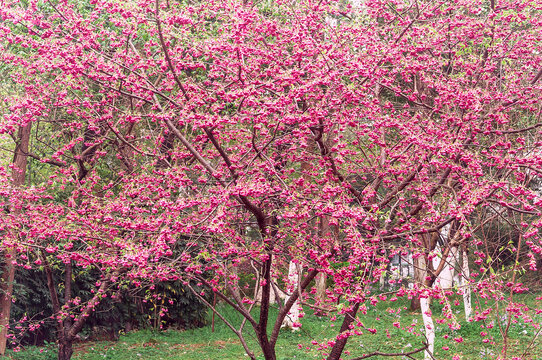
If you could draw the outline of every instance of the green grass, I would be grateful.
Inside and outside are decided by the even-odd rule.
[[[118,360],[146,359],[153,360],[201,360],[214,359],[235,360],[248,358],[236,336],[217,317],[214,333],[209,326],[199,329],[184,331],[176,331],[170,330],[158,332],[147,330],[137,331],[122,335],[117,342],[90,342],[76,344],[73,360],[101,360],[105,359]],[[422,334],[423,324],[420,313],[412,313],[406,309],[408,304],[406,300],[400,300],[394,303],[380,303],[375,306],[368,306],[365,313],[360,313],[359,318],[366,328],[376,329],[375,335],[365,330],[362,335],[350,338],[346,350],[350,353],[343,355],[344,360],[376,351],[387,352],[407,352],[419,347],[424,339]],[[461,359],[496,359],[501,349],[501,338],[497,325],[490,329],[480,328],[481,323],[470,323],[465,321],[462,315],[462,306],[452,305],[452,311],[461,325],[460,329],[451,330],[446,323],[436,325],[435,359],[452,359],[454,355],[459,355]],[[277,358],[281,360],[292,359],[307,360],[322,359],[326,350],[319,351],[316,346],[310,345],[312,340],[322,341],[334,340],[343,318],[339,317],[333,322],[309,314],[310,310],[306,308],[307,314],[302,320],[303,327],[297,333],[282,329],[277,346]],[[520,321],[510,327],[509,358],[523,355],[537,331],[530,325]],[[54,348],[43,349],[31,348],[19,353],[13,353],[9,356],[14,360],[44,360],[53,359],[55,354]],[[542,359],[542,352],[540,341],[536,340],[521,359]],[[245,330],[246,337],[250,347],[262,358],[251,328],[247,323]],[[230,309],[221,308],[229,320],[237,324],[241,322],[241,316]],[[540,303],[532,296],[517,299],[539,309]],[[439,318],[442,306],[435,302],[432,307],[435,320]],[[494,337],[494,343],[483,344],[482,339]],[[394,321],[399,321],[401,329],[391,325]],[[485,338],[480,335],[481,330],[489,333]],[[418,359],[423,358],[423,352],[413,356]],[[375,356],[370,359],[393,359]],[[462,343],[455,342],[459,337],[463,339]],[[405,331],[407,327],[412,327],[412,332]],[[401,309],[400,313],[395,313],[396,309]],[[276,311],[272,311],[272,316],[276,316]]]

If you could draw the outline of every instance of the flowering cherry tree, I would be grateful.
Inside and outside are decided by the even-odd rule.
[[[59,351],[59,359],[70,359],[72,338],[81,328],[73,324],[88,315],[117,279],[195,280],[245,318],[237,329],[198,291],[194,291],[236,333],[250,358],[257,357],[244,338],[250,326],[265,358],[273,360],[281,326],[302,308],[324,311],[334,304],[343,321],[334,340],[315,339],[314,344],[328,360],[341,359],[350,338],[369,331],[356,315],[368,304],[387,300],[374,292],[392,257],[412,255],[415,272],[413,288],[399,288],[395,295],[412,299],[412,309],[421,309],[426,337],[412,353],[425,351],[426,358],[433,357],[435,331],[430,299],[446,301],[455,290],[441,287],[440,275],[457,268],[468,318],[480,322],[500,307],[469,310],[471,293],[503,303],[509,319],[521,309],[513,294],[523,291],[517,273],[528,268],[534,270],[541,251],[539,236],[541,199],[536,187],[542,159],[539,153],[542,75],[540,1],[370,1],[352,3],[337,1],[133,1],[91,0],[87,1],[4,1],[0,8],[1,57],[10,79],[25,95],[7,98],[0,131],[7,135],[32,124],[33,145],[24,154],[46,170],[21,199],[21,233],[4,238],[4,246],[39,262],[60,261],[70,266],[94,266],[104,271],[97,297],[84,307],[74,306],[70,296],[62,303],[52,295],[66,351]],[[489,224],[508,222],[521,236],[507,248],[518,255],[509,273],[488,272],[488,242],[479,235]],[[239,273],[249,267],[256,280],[256,297],[238,286]],[[312,283],[324,275],[332,285],[317,296]],[[444,310],[444,320],[456,327],[455,316]],[[272,306],[279,307],[276,318],[269,315]],[[501,356],[508,356],[505,340]],[[355,359],[382,354],[377,351]]]

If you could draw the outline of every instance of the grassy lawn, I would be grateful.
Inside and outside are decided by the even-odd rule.
[[[73,360],[96,360],[100,359],[123,360],[142,359],[165,360],[203,360],[212,359],[235,360],[247,358],[237,338],[218,318],[213,333],[210,326],[188,331],[159,331],[141,330],[122,335],[117,342],[88,342],[76,344]],[[397,353],[411,351],[416,348],[421,347],[423,324],[420,314],[407,311],[407,300],[399,300],[393,304],[388,302],[366,307],[365,313],[360,313],[359,318],[366,328],[375,329],[376,333],[363,330],[363,335],[350,338],[343,358],[347,359],[376,351]],[[455,330],[451,329],[447,323],[436,324],[435,359],[451,359],[457,355],[461,359],[495,359],[500,353],[502,341],[496,319],[487,319],[486,324],[494,323],[493,329],[481,328],[482,323],[470,323],[465,321],[462,315],[462,305],[452,305],[452,310],[461,327]],[[308,313],[302,320],[303,327],[298,332],[282,331],[277,346],[277,357],[282,360],[291,359],[309,360],[322,359],[326,350],[320,350],[310,343],[314,340],[321,342],[335,339],[342,320],[339,316],[334,323],[312,315]],[[526,324],[521,320],[511,324],[509,335],[509,359],[514,356],[524,359],[542,359],[542,342],[536,337],[537,331],[532,325]],[[53,345],[49,348],[29,348],[19,353],[10,353],[12,360],[43,360],[56,358]],[[258,347],[250,327],[247,325],[245,333],[250,346],[258,353]],[[532,307],[541,308],[540,303],[532,295],[517,299]],[[241,322],[241,316],[224,308],[227,318],[236,323]],[[435,320],[440,318],[442,306],[437,303],[432,306]],[[393,359],[393,357],[385,357],[375,356],[370,359]],[[423,352],[412,356],[417,359],[423,358]],[[493,337],[487,344],[481,341]],[[481,335],[482,331],[488,332],[486,336]],[[540,322],[542,318],[538,317],[535,322]]]

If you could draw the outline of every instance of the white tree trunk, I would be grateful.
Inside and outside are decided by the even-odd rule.
[[[457,247],[452,247],[449,252],[448,256],[447,256],[445,265],[441,272],[438,276],[434,284],[440,287],[440,288],[445,290],[450,289],[454,286],[453,281],[455,273],[455,267],[457,263],[458,249]],[[442,259],[439,257],[439,261]],[[437,265],[435,268],[439,266]]]
[[[425,332],[428,344],[428,348],[425,352],[425,360],[432,360],[433,358],[432,354],[434,350],[435,334],[434,324],[432,319],[432,315],[429,304],[429,299],[424,297],[420,299],[420,303]]]
[[[468,259],[468,255],[467,251],[463,248],[462,254],[461,279],[461,288],[463,296],[464,307],[465,313],[465,317],[467,320],[471,317],[472,313],[471,297],[470,278],[470,271]]]
[[[425,255],[419,255],[417,256],[413,256],[413,265],[414,269],[413,274],[414,286],[420,289],[425,288],[425,284],[428,273],[428,265],[424,256]],[[411,309],[416,310],[420,309],[420,298],[415,296],[412,300],[412,304]]]
[[[457,263],[458,259],[458,247],[452,247],[449,252],[447,258],[445,259],[445,263],[444,267],[438,276],[434,283],[434,286],[438,286],[442,289],[447,290],[452,288],[454,284],[455,267]],[[437,255],[433,259],[433,266],[435,269],[439,267],[439,265],[442,260],[442,247],[438,244],[435,249]],[[442,228],[440,233],[440,237],[444,239],[445,243],[449,242],[450,233],[451,229],[451,225],[449,224]]]
[[[299,297],[290,310],[282,323],[282,327],[286,327],[296,331],[299,329],[299,318],[301,307]],[[293,293],[293,292],[297,290],[301,275],[297,265],[292,261],[290,261],[289,266],[287,290],[288,296],[286,302]]]
[[[419,301],[419,308],[421,311],[423,323],[424,325],[425,335],[427,339],[428,347],[425,353],[425,360],[433,360],[432,356],[434,349],[435,334],[434,325],[432,318],[432,313],[430,309],[430,298],[427,297],[426,290],[422,290],[426,287],[425,283],[425,279],[428,273],[428,263],[423,255],[414,258],[414,275],[415,281],[420,288],[419,293],[417,298],[413,298],[411,308],[415,309],[414,303]]]
[[[272,288],[270,289],[269,304],[273,304],[277,303],[276,294],[276,292],[278,292],[280,299],[284,299],[286,296],[282,290],[273,282],[272,284]],[[255,302],[259,304],[261,304],[262,298],[262,287],[260,284],[256,290]]]

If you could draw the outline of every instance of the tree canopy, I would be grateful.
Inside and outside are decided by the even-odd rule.
[[[0,58],[4,86],[0,132],[21,143],[23,129],[27,129],[29,145],[14,150],[29,161],[24,170],[15,162],[1,168],[3,248],[7,251],[6,263],[45,269],[53,262],[76,267],[100,269],[102,276],[94,297],[81,308],[71,293],[55,307],[65,340],[74,337],[99,300],[114,293],[120,282],[181,280],[204,287],[194,292],[216,312],[204,294],[214,294],[241,313],[256,335],[265,359],[275,359],[275,346],[283,322],[296,307],[325,308],[339,303],[344,320],[335,340],[317,339],[315,344],[329,360],[341,358],[347,340],[365,329],[355,316],[365,303],[387,301],[375,292],[394,256],[411,257],[416,271],[414,287],[398,287],[393,294],[420,300],[429,343],[419,349],[431,356],[431,316],[426,299],[452,296],[436,280],[450,267],[458,268],[461,284],[454,292],[503,302],[509,314],[519,311],[512,294],[524,291],[518,276],[525,270],[535,271],[540,255],[541,200],[538,183],[542,164],[540,149],[542,4],[539,0],[443,1],[240,1],[28,0],[3,2],[0,8]],[[279,297],[277,285],[289,284],[276,319],[269,319],[270,297]],[[499,225],[516,234],[502,244],[483,234]],[[240,272],[252,273],[259,299],[238,285]],[[326,294],[315,297],[312,280],[324,275],[329,279]],[[483,321],[489,313],[476,308],[469,315],[473,321]],[[243,329],[233,328],[251,358],[256,357],[243,340]],[[295,264],[296,276],[288,278],[289,264]],[[14,153],[2,145],[6,160]],[[507,264],[499,254],[512,253]],[[250,311],[258,303],[258,317]],[[14,181],[23,172],[26,181]]]

